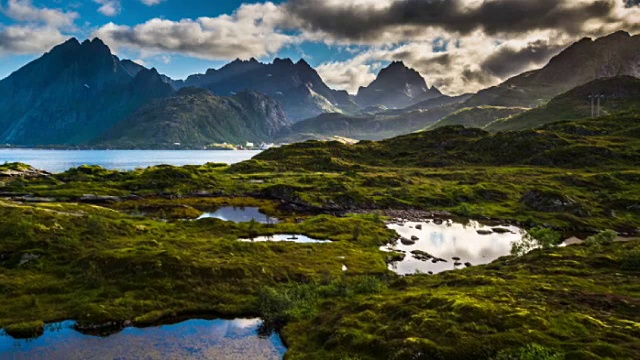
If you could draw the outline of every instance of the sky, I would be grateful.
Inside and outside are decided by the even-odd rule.
[[[620,30],[640,34],[640,0],[290,0],[268,1],[230,0],[0,0],[0,79],[72,36],[80,39],[100,37],[118,57],[131,59],[176,79],[222,66],[231,60],[255,58],[268,63],[276,57],[303,58],[314,67],[329,86],[355,93],[359,87],[368,85],[389,61],[399,60],[419,71],[430,84],[451,95],[473,92],[494,85],[522,72],[541,67],[565,47],[583,37],[596,37]]]

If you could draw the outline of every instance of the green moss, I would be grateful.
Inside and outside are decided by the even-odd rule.
[[[11,324],[4,328],[5,332],[12,337],[21,339],[32,338],[38,337],[44,333],[44,322],[40,321],[31,321],[27,322],[23,322]]]

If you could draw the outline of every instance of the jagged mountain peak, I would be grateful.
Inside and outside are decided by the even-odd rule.
[[[368,86],[360,88],[356,97],[358,104],[363,108],[379,105],[382,105],[388,108],[404,108],[415,104],[441,95],[437,89],[428,87],[426,81],[419,72],[414,69],[408,67],[401,61],[393,61],[386,67],[381,70],[375,80]]]
[[[282,66],[289,66],[294,65],[293,61],[289,58],[275,58],[272,63],[273,65]]]
[[[624,31],[618,31],[596,39],[584,38],[570,45],[555,56],[544,67],[514,77],[495,87],[483,90],[468,100],[466,106],[490,105],[499,106],[512,106],[535,107],[544,103],[556,96],[571,89],[597,79],[625,75],[640,76],[640,35],[632,36]]]
[[[294,64],[297,66],[308,68],[312,68],[311,66],[305,59],[302,58],[297,62]]]

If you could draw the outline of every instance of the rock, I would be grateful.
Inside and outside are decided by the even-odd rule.
[[[466,267],[470,267],[473,265],[469,262],[465,262],[464,264]]]
[[[454,261],[454,266],[457,266],[455,267],[460,266],[463,264],[457,261],[455,263]]]
[[[430,254],[426,252],[419,250],[414,250],[410,252],[413,256],[415,258],[422,261],[428,261],[428,260],[433,258],[434,257]]]
[[[37,260],[41,256],[39,255],[28,253],[24,253],[26,254],[23,254],[20,260],[19,265],[20,266],[24,265],[34,260]]]
[[[25,164],[15,163],[11,164],[5,164],[5,167],[9,167],[8,168],[0,170],[0,178],[31,178],[45,176],[50,176],[51,174],[45,171],[37,169]]]
[[[480,235],[488,235],[493,233],[493,231],[484,229],[479,229],[475,231]]]
[[[534,189],[525,193],[521,200],[523,204],[534,210],[545,212],[568,212],[578,216],[590,216],[589,212],[583,209],[578,202],[565,195],[549,191],[545,191]]]
[[[511,230],[510,230],[506,228],[499,227],[495,227],[491,229],[493,232],[501,234],[504,233],[511,233]]]
[[[461,258],[459,257],[452,257],[452,260],[457,261],[461,260]]]
[[[415,229],[420,230],[422,230],[422,225],[421,224],[417,224],[415,227]]]
[[[434,274],[433,271],[428,271],[428,272],[429,275],[433,275]]]
[[[411,240],[416,241],[420,240],[419,239],[417,236],[413,235],[411,236]]]
[[[438,262],[438,260],[439,259],[435,258],[431,260],[433,262],[431,263],[435,263],[434,264]]]
[[[402,244],[407,245],[414,245],[415,243],[416,242],[412,240],[404,237],[401,237],[400,240]]]
[[[128,320],[124,321],[123,325],[126,327],[128,327],[132,325],[132,321],[131,320]]]
[[[83,202],[94,203],[103,203],[118,202],[122,200],[120,197],[114,196],[104,196],[92,194],[84,194],[84,195],[80,197],[79,201]]]
[[[433,223],[439,225],[443,223],[444,221],[443,219],[439,218],[434,218],[433,221]]]
[[[56,198],[44,197],[38,197],[26,195],[26,196],[12,198],[12,200],[17,201],[19,201],[31,203],[41,203],[56,202]]]

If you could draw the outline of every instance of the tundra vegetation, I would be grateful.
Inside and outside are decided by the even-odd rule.
[[[252,160],[235,165],[159,166],[125,172],[84,165],[55,175],[39,172],[22,163],[1,165],[0,236],[0,327],[16,338],[41,334],[44,323],[67,319],[77,320],[79,330],[113,331],[126,324],[151,325],[186,316],[259,316],[265,319],[265,330],[280,331],[289,349],[286,359],[635,359],[640,353],[640,247],[638,240],[616,241],[619,234],[635,236],[640,223],[640,117],[630,114],[546,125],[539,129],[490,134],[481,130],[452,126],[378,142],[364,141],[354,145],[308,142],[266,151]],[[378,249],[398,236],[384,225],[386,209],[438,210],[469,218],[515,223],[530,230],[529,243],[492,263],[433,275],[397,276],[386,267],[394,255]],[[224,206],[253,206],[282,220],[279,224],[237,223],[213,219],[194,220],[201,214]],[[325,245],[287,242],[242,242],[237,239],[278,233],[293,233],[333,241]],[[560,239],[576,233],[590,236],[583,244],[557,248]]]

